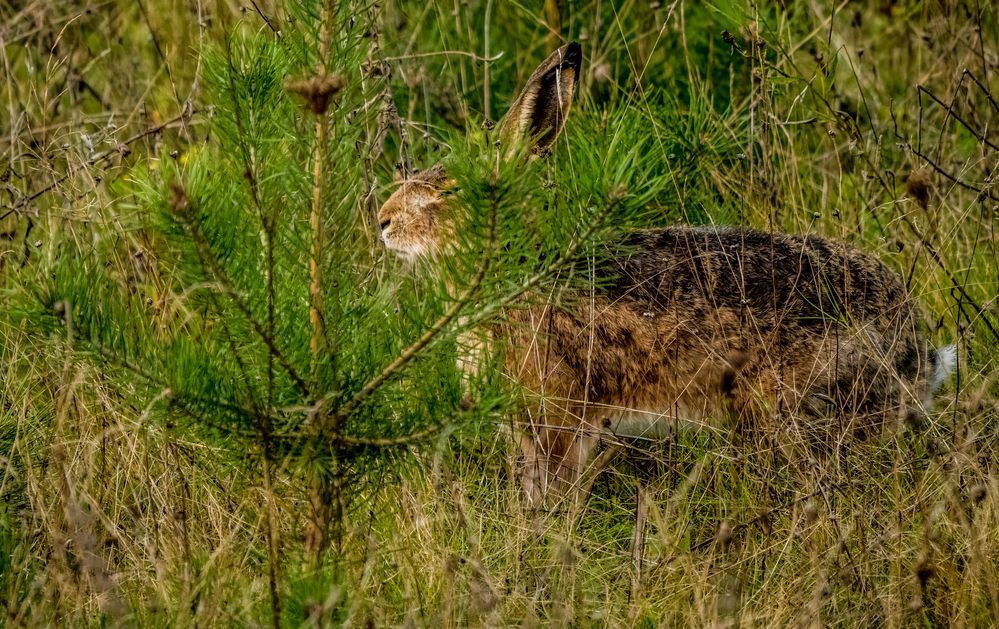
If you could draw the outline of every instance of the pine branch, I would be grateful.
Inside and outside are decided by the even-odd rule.
[[[171,389],[168,383],[160,379],[133,362],[129,361],[102,344],[93,344],[92,347],[100,354],[102,358],[116,365],[137,376],[148,384],[170,394],[165,396],[173,402],[188,399],[190,403],[212,407],[229,412],[256,418],[260,416],[260,411],[216,399],[209,399],[185,393],[179,394]]]
[[[436,427],[394,438],[377,438],[340,436],[336,437],[337,441],[350,446],[364,446],[384,448],[408,445],[424,440],[431,436],[440,432],[441,427]]]
[[[256,333],[268,348],[269,356],[277,360],[303,396],[309,397],[309,388],[284,354],[277,346],[275,341],[254,317],[248,305],[244,303],[234,286],[211,252],[208,244],[196,223],[190,218],[186,193],[181,187],[175,185],[175,196],[172,202],[175,212],[190,232],[202,265],[253,328]]]
[[[493,258],[497,239],[498,207],[495,197],[491,201],[491,207],[489,239],[483,261],[469,285],[447,311],[432,324],[423,335],[402,351],[398,357],[388,365],[377,375],[366,383],[356,394],[335,412],[336,417],[345,418],[379,388],[398,374],[411,361],[434,341],[458,316],[463,309],[472,301],[485,278]],[[335,397],[335,393],[329,393],[314,404],[311,414],[315,416],[323,412],[324,408]],[[495,193],[495,187],[491,185],[490,191]]]
[[[623,196],[614,194],[596,220],[589,225],[586,231],[573,241],[565,251],[550,265],[524,281],[517,289],[479,310],[478,314],[465,322],[465,328],[473,328],[492,317],[498,311],[508,306],[538,286],[541,282],[558,274],[565,266],[575,261],[575,257],[583,246],[601,229],[608,215],[615,205],[622,200]]]

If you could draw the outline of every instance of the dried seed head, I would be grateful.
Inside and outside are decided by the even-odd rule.
[[[928,170],[924,168],[920,168],[911,172],[907,178],[906,183],[906,190],[910,197],[914,199],[919,206],[925,210],[928,206],[933,188],[933,183]]]
[[[804,506],[804,512],[806,523],[809,525],[814,524],[817,518],[818,513],[818,509],[813,501],[808,501]]]
[[[329,74],[319,74],[308,78],[292,80],[285,83],[285,88],[288,92],[299,95],[304,98],[308,107],[314,114],[319,115],[325,114],[333,97],[343,89],[346,81],[342,76]]]
[[[576,550],[568,543],[561,542],[558,549],[559,553],[559,560],[562,565],[568,567],[574,565],[578,559]]]
[[[924,553],[919,556],[915,567],[915,571],[921,588],[925,588],[927,582],[933,575],[935,571],[932,565],[930,565],[928,556]]]
[[[726,550],[732,539],[732,529],[729,523],[724,520],[719,526],[716,537],[718,544],[722,550]]]
[[[174,184],[171,186],[172,194],[173,192],[170,203],[172,209],[179,214],[184,214],[190,205],[184,188],[178,184]]]
[[[603,62],[599,62],[594,64],[592,68],[593,80],[597,83],[606,83],[612,80],[612,69],[609,63]]]

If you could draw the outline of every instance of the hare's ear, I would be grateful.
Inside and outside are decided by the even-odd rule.
[[[552,53],[532,74],[522,92],[514,102],[500,124],[499,137],[509,150],[519,141],[530,141],[533,154],[543,153],[552,146],[562,129],[571,106],[582,57],[581,47],[577,42],[571,42]]]

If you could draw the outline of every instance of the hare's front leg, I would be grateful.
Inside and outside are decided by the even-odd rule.
[[[600,439],[600,431],[581,422],[554,421],[551,416],[542,415],[539,421],[532,421],[520,435],[520,444],[523,457],[522,483],[526,499],[532,507],[541,507],[549,499],[556,501],[569,496],[578,502],[584,489],[582,479],[593,460],[593,454]]]

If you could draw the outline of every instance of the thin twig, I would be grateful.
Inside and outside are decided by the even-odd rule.
[[[946,273],[952,284],[953,289],[958,291],[975,309],[982,317],[993,337],[999,340],[999,333],[985,315],[985,309],[972,299],[963,286],[960,285],[944,264],[943,260],[937,255],[930,255],[939,267]],[[896,127],[895,133],[897,138],[904,142],[918,156],[923,159],[936,171],[958,185],[977,192],[982,196],[998,202],[999,198],[988,191],[959,180],[945,171],[929,159],[917,148],[912,147],[905,139],[901,137]],[[867,151],[862,151],[861,156],[873,175],[884,190],[892,197],[896,196],[893,187],[888,184],[880,170],[871,158]],[[929,242],[923,237],[918,229],[907,216],[902,215],[901,220],[916,234],[920,241],[932,254],[935,250]],[[815,93],[816,97],[835,116],[836,110],[825,96]],[[788,63],[801,75],[800,70],[785,50],[780,49]],[[920,127],[922,123],[922,107],[920,107]],[[917,92],[921,98],[922,92]]]
[[[999,147],[988,140],[985,133],[976,129],[953,110],[953,104],[948,105],[941,100],[935,95],[922,85],[917,85],[916,89],[930,97],[934,101],[941,106],[947,109],[949,117],[950,115],[969,131],[978,139],[986,145],[994,150],[999,151]],[[962,76],[970,76],[969,72]]]
[[[970,70],[965,69],[964,74],[968,76],[980,89],[985,95],[996,112],[999,113],[999,104],[994,98],[989,88],[982,83]]]
[[[505,54],[501,51],[493,56],[482,56],[470,52],[455,50],[449,51],[440,51],[421,53],[415,53],[406,55],[386,57],[381,60],[385,62],[401,61],[413,59],[440,56],[462,56],[471,58],[476,61],[485,62],[493,62],[498,60]]]
[[[181,99],[173,73],[171,66],[160,44],[158,35],[153,27],[146,5],[145,0],[136,0],[144,21],[149,33],[155,50],[165,70],[170,83],[170,86],[177,104],[184,110],[186,104]],[[192,140],[188,126],[188,120],[183,116],[181,120],[183,124],[184,132],[190,142],[191,138]]]
[[[183,120],[185,114],[181,113],[160,124],[137,133],[122,142],[117,143],[115,147],[99,154],[86,162],[86,166],[92,166],[116,154],[122,154],[121,149],[149,136],[154,135]],[[55,181],[23,198],[6,212],[0,216],[0,221],[11,214],[17,212],[31,202],[68,180],[71,174],[66,173]]]
[[[999,197],[984,189],[959,179],[945,170],[926,155],[917,149],[910,147],[915,155],[924,161],[936,172],[941,175],[954,184],[965,189],[976,192],[983,197],[995,201],[999,201]]]
[[[955,96],[949,105],[941,103],[945,110],[945,114],[940,126],[941,130],[946,129],[950,117],[953,113],[953,109],[956,98],[956,94],[959,93],[963,85],[966,75],[962,74],[959,79],[954,89]],[[945,137],[945,133],[940,133],[937,138],[936,153],[938,160],[941,155],[943,148],[943,144]],[[921,108],[922,106],[922,92],[917,84],[917,92],[919,95],[919,102]]]
[[[258,15],[262,18],[266,25],[278,38],[282,38],[283,36],[282,32],[274,26],[271,19],[266,15],[262,11],[255,0],[251,0],[251,4]]]

